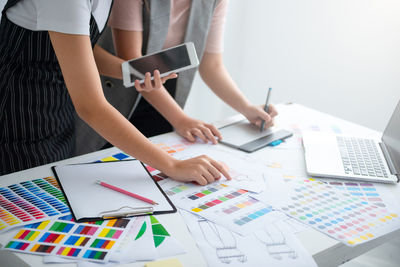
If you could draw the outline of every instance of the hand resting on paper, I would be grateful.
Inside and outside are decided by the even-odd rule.
[[[185,182],[194,182],[200,185],[205,185],[221,178],[221,174],[227,178],[228,180],[232,179],[225,167],[220,163],[212,159],[205,155],[185,160],[176,160],[168,171],[164,171],[165,174],[175,180]]]
[[[179,120],[174,127],[176,132],[180,135],[186,139],[191,142],[195,142],[197,137],[201,139],[202,141],[206,143],[210,140],[213,144],[217,144],[217,139],[221,141],[222,137],[221,134],[215,126],[211,124],[208,124],[200,120],[194,119],[184,115],[183,119]]]
[[[254,124],[259,127],[261,126],[262,120],[265,120],[265,125],[264,129],[268,128],[274,125],[274,117],[279,114],[274,106],[275,105],[269,104],[268,109],[268,113],[264,111],[264,105],[250,105],[241,113],[253,124]]]

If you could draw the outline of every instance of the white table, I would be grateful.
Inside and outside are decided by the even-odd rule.
[[[305,247],[313,256],[319,266],[337,266],[370,250],[390,240],[400,236],[400,230],[391,233],[361,245],[354,247],[349,247],[313,229],[309,229],[297,235],[300,240]],[[178,212],[174,214],[161,215],[167,229],[186,249],[188,253],[176,257],[185,265],[193,267],[199,266],[208,266],[195,243]],[[118,149],[110,148],[108,149],[68,159],[54,163],[6,175],[0,177],[0,186],[4,186],[38,178],[53,176],[50,167],[54,165],[75,163],[92,161],[95,158],[101,158],[106,154],[111,154]],[[286,121],[299,115],[297,111],[300,110],[306,114],[309,120],[318,124],[318,121],[325,120],[329,120],[333,121],[337,124],[365,136],[380,138],[381,134],[378,132],[356,124],[295,104],[289,104],[285,105],[279,105],[277,109],[281,111],[281,118],[277,119],[277,125],[282,121]],[[33,266],[44,266],[41,256],[18,253],[17,256],[26,262]],[[215,125],[219,127],[240,119],[240,114],[215,123]],[[400,204],[400,186],[394,185],[387,185],[396,197]],[[11,232],[0,235],[0,243],[3,244],[16,233]],[[265,150],[261,150],[253,154],[258,157],[262,157]],[[143,262],[130,264],[127,266],[144,266]],[[45,266],[75,266],[72,264],[67,264],[47,265]],[[0,263],[8,256],[0,253]]]

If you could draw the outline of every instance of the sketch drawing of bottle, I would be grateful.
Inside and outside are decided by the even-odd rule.
[[[199,217],[198,220],[198,224],[206,241],[210,244],[209,245],[216,249],[216,255],[219,260],[223,263],[229,264],[234,260],[243,263],[247,261],[246,255],[237,248],[237,242],[232,232],[209,221],[203,218]]]
[[[266,245],[267,250],[270,256],[277,260],[281,260],[285,258],[295,259],[298,256],[295,250],[288,246],[285,236],[283,232],[277,225],[273,224],[266,224],[263,230],[260,230],[254,233],[255,237],[262,243]]]

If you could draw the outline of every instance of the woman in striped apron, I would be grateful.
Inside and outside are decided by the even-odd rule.
[[[122,78],[121,67],[122,60],[110,54],[95,44],[108,18],[112,0],[8,0],[4,8],[0,28],[0,175],[49,163],[70,157],[73,153],[74,145],[74,119],[75,113],[111,143],[138,159],[179,180],[196,181],[203,185],[219,177],[221,173],[229,177],[222,165],[205,156],[183,161],[174,159],[150,142],[115,109],[105,99],[102,91],[99,73],[116,78]]]

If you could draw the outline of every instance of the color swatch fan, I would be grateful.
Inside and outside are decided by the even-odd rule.
[[[57,183],[55,178],[51,177],[33,180],[11,185],[7,187],[0,188],[0,232],[10,229],[14,227],[28,224],[36,221],[43,220],[56,216],[69,213],[70,211],[65,199]]]

